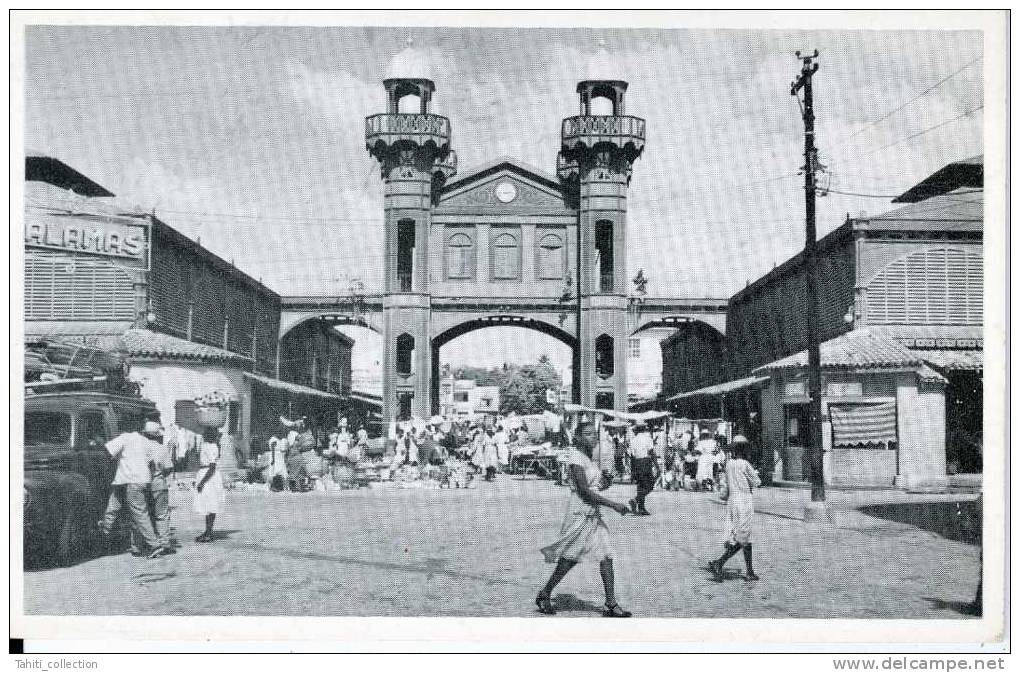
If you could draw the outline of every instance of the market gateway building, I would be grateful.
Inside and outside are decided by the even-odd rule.
[[[25,341],[49,339],[122,351],[131,363],[130,378],[139,384],[143,395],[155,402],[164,422],[199,431],[194,418],[194,398],[217,389],[231,398],[226,432],[230,434],[237,453],[222,456],[224,470],[234,469],[246,458],[254,440],[274,432],[281,412],[320,417],[336,414],[350,390],[350,340],[332,329],[313,341],[303,331],[284,343],[279,342],[280,299],[279,295],[155,217],[117,204],[111,192],[56,159],[37,154],[26,158],[25,255]],[[282,373],[302,383],[278,380],[280,348],[290,355]]]

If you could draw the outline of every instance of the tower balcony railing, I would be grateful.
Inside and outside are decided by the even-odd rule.
[[[638,145],[643,145],[645,138],[645,120],[634,116],[598,115],[580,115],[563,119],[562,126],[562,140],[566,145],[574,141],[579,141],[590,147],[597,143],[606,141],[621,145],[629,142]]]
[[[366,141],[369,147],[381,142],[387,145],[403,140],[414,142],[421,145],[431,142],[437,147],[449,146],[451,134],[449,118],[433,114],[408,114],[404,113],[390,114],[383,113],[366,117]]]

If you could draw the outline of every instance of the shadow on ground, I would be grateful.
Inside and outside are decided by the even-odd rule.
[[[974,521],[980,522],[981,516],[978,505],[971,501],[955,502],[940,501],[936,502],[882,504],[861,507],[859,511],[870,516],[916,527],[950,540],[970,544],[980,544],[980,525],[974,525]]]

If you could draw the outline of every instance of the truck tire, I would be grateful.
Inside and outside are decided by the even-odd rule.
[[[67,567],[79,560],[87,558],[92,549],[93,532],[87,508],[82,504],[78,504],[69,508],[61,526],[56,548],[56,562],[61,567]]]

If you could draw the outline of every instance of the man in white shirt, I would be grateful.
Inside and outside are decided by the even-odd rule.
[[[141,432],[123,433],[106,444],[106,448],[117,464],[107,507],[100,527],[104,536],[108,540],[122,508],[127,508],[131,523],[131,553],[136,556],[152,554],[162,549],[154,532],[147,502],[147,495],[152,479],[150,461],[162,453],[163,447],[156,439],[155,427],[149,426]]]
[[[636,497],[629,502],[633,513],[641,515],[651,515],[645,505],[646,496],[653,490],[656,477],[655,471],[656,461],[653,440],[646,425],[640,423],[634,427],[634,436],[630,443],[630,448],[632,477],[636,485]]]

